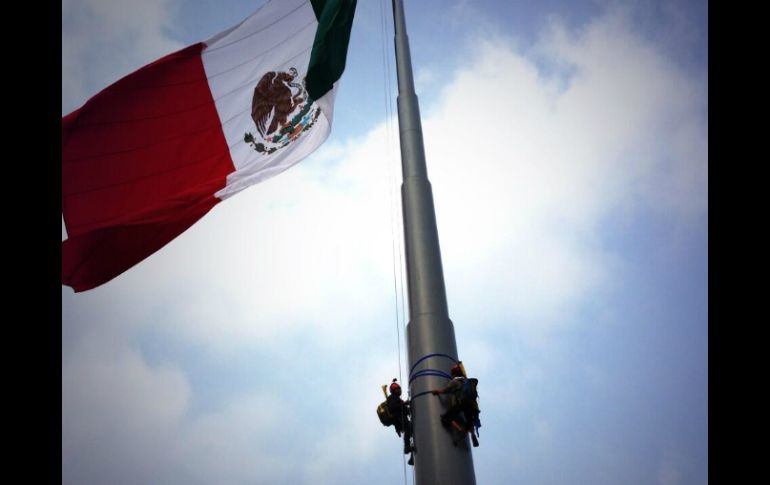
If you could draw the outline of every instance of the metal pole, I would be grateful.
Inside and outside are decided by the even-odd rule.
[[[422,358],[431,354],[445,354],[457,361],[457,351],[453,325],[449,317],[432,193],[427,174],[418,101],[414,88],[410,54],[402,0],[393,0],[396,60],[399,92],[398,97],[398,115],[403,176],[402,193],[410,320],[407,326],[408,361],[410,369]],[[441,426],[440,415],[447,410],[438,397],[428,393],[412,399],[412,418],[416,451],[414,455],[416,485],[476,485],[470,444],[467,436],[455,447],[450,432]],[[410,384],[410,395],[415,396],[429,390],[444,387],[448,382],[446,378],[428,374],[415,378]],[[448,357],[435,356],[421,361],[410,374],[431,368],[448,374],[453,363]]]

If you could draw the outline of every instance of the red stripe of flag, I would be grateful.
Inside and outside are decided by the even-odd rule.
[[[69,238],[62,243],[62,282],[77,291],[83,291],[105,283],[155,252],[183,232],[209,211],[219,201],[213,194],[225,186],[226,177],[234,168],[208,84],[201,58],[202,42],[162,58],[121,79],[92,98],[84,106],[62,119],[62,210]]]

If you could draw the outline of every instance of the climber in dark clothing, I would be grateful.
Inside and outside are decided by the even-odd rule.
[[[409,419],[409,401],[404,401],[400,398],[402,391],[399,385],[394,378],[390,388],[390,395],[386,398],[387,405],[393,420],[393,424],[398,435],[403,436],[404,446],[404,453],[408,454],[414,450],[411,441],[412,431]],[[410,464],[412,464],[412,459],[410,456]]]
[[[448,429],[452,427],[464,436],[466,432],[470,433],[472,438],[473,446],[479,446],[478,441],[474,431],[474,424],[478,422],[478,407],[476,401],[477,394],[475,389],[478,380],[474,378],[469,379],[464,376],[462,369],[459,364],[452,367],[450,371],[453,379],[442,389],[436,389],[431,392],[435,395],[446,394],[450,394],[449,408],[446,413],[441,415],[441,421],[443,426]]]

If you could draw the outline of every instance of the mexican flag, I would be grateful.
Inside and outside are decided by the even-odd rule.
[[[100,286],[138,263],[178,236],[223,200],[296,164],[323,143],[331,129],[335,94],[343,69],[357,0],[271,0],[239,24],[207,40],[168,55],[115,82],[62,119],[62,211],[68,237],[62,244],[62,282],[78,292]]]

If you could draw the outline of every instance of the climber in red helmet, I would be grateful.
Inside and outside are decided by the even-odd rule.
[[[398,435],[403,437],[405,454],[410,454],[414,449],[411,443],[412,432],[411,425],[409,418],[410,413],[409,408],[409,401],[404,402],[401,398],[402,390],[395,377],[389,387],[390,392],[386,400],[388,408],[393,419],[393,424]],[[410,457],[409,464],[413,465],[413,457]]]

